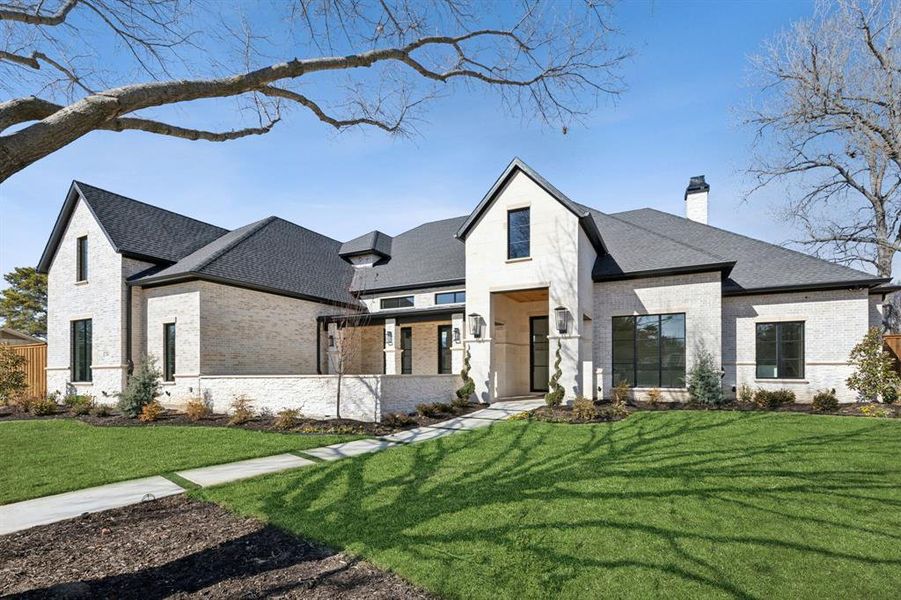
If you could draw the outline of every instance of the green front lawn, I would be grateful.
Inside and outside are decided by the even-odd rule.
[[[17,501],[124,480],[231,461],[296,451],[358,438],[359,436],[281,434],[217,427],[154,426],[131,427],[92,426],[79,421],[59,420],[12,421],[0,423],[0,505]]]
[[[362,457],[194,492],[242,513],[256,515],[290,531],[363,556],[439,594],[459,598],[615,597],[860,598],[897,598],[901,574],[901,421],[791,414],[681,411],[636,414],[615,424],[565,425],[519,421]]]

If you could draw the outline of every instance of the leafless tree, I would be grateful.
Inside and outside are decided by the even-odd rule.
[[[373,127],[395,135],[411,134],[425,102],[461,84],[481,85],[498,92],[506,109],[564,127],[622,90],[617,68],[628,53],[614,47],[610,0],[521,0],[516,3],[473,3],[468,0],[302,0],[253,4],[244,15],[230,3],[183,0],[0,0],[0,88],[9,98],[0,102],[0,181],[94,130],[135,130],[193,140],[223,141],[270,132],[287,106],[298,107],[333,128]],[[168,123],[174,106],[192,106],[199,100],[230,100],[251,113],[255,123],[225,132]]]
[[[337,337],[333,340],[329,340],[329,344],[335,344],[328,351],[329,373],[337,375],[336,392],[336,418],[342,418],[341,414],[342,390],[345,375],[359,373],[359,362],[364,351],[363,330],[370,323],[371,315],[361,308],[354,308],[346,307],[331,320],[336,324]]]
[[[745,121],[757,131],[754,164],[749,171],[755,182],[752,194],[765,187],[777,187],[786,198],[785,214],[805,230],[805,238],[797,241],[827,258],[846,264],[869,265],[881,276],[892,276],[892,258],[901,248],[901,4],[896,0],[870,2],[843,0],[817,3],[813,18],[799,23],[770,42],[763,53],[753,59],[754,73],[760,77],[760,99]]]

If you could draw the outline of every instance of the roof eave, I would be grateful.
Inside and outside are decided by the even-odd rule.
[[[617,274],[602,276],[598,276],[592,273],[592,281],[598,283],[603,282],[618,281],[672,275],[680,275],[719,271],[723,278],[727,277],[736,263],[735,261],[726,261],[724,262],[703,264],[701,265],[691,265],[676,267],[627,272]]]
[[[843,281],[823,282],[808,284],[795,284],[779,286],[772,286],[753,288],[723,289],[723,296],[737,296],[770,294],[811,291],[825,291],[843,289],[850,289],[875,288],[891,281],[891,278],[874,278],[872,279],[848,280]]]

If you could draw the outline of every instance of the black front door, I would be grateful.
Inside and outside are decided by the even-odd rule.
[[[450,374],[452,367],[451,338],[451,325],[439,325],[437,333],[438,341],[438,374]]]
[[[401,374],[412,374],[413,355],[412,336],[412,328],[409,327],[401,328]]]
[[[547,316],[530,317],[530,388],[532,392],[548,392],[549,370],[549,351],[548,333],[549,321]]]

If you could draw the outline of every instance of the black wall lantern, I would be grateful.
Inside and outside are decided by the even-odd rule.
[[[469,326],[470,332],[474,338],[480,338],[482,328],[481,323],[481,319],[480,315],[476,313],[473,313],[468,316],[469,322]]]
[[[393,346],[393,331],[390,329],[386,329],[385,336],[386,346],[390,347]]]
[[[565,334],[567,331],[567,309],[561,305],[554,309],[556,325],[557,330],[559,334]]]
[[[335,348],[335,337],[333,334],[329,334],[328,337],[328,347],[331,348]]]
[[[460,343],[461,339],[461,334],[460,329],[459,327],[455,327],[454,329],[453,327],[453,342],[455,345]]]

